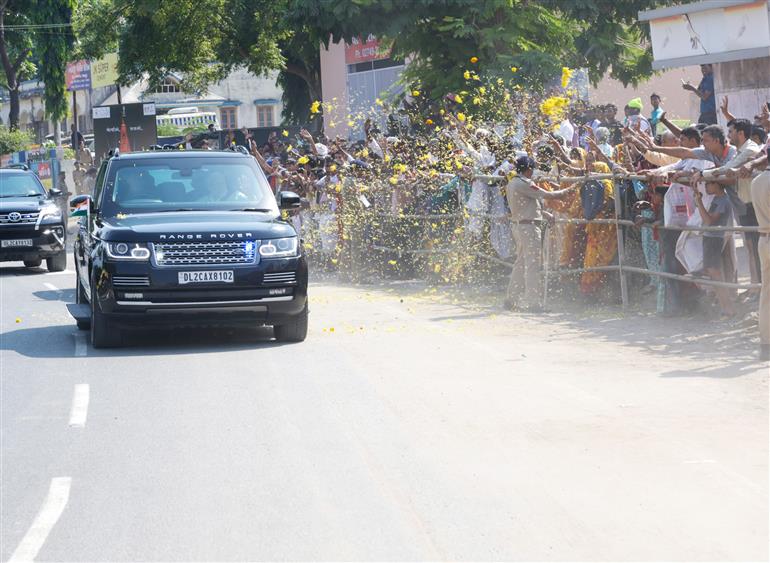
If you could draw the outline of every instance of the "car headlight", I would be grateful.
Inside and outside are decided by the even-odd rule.
[[[263,258],[276,258],[297,256],[298,245],[298,241],[297,237],[289,237],[285,238],[282,238],[266,240],[262,241],[259,250],[260,256]]]
[[[42,207],[40,211],[40,220],[47,219],[62,219],[62,214],[61,209],[55,205],[47,205]]]
[[[110,259],[117,260],[142,261],[147,261],[150,256],[150,252],[146,244],[140,243],[110,242],[105,245],[107,255]]]

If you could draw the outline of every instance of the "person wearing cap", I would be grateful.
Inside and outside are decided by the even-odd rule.
[[[519,308],[533,312],[542,311],[541,270],[541,251],[542,247],[540,225],[544,218],[542,199],[559,199],[565,197],[574,187],[553,191],[547,191],[537,186],[531,179],[537,165],[536,161],[528,155],[521,155],[516,160],[515,168],[517,174],[507,185],[506,194],[511,214],[513,235],[516,247],[516,259],[512,270],[505,303],[506,308]]]
[[[626,126],[632,129],[637,129],[641,132],[646,134],[652,136],[652,128],[648,120],[643,116],[641,114],[643,110],[643,104],[641,98],[637,97],[629,101],[626,107],[627,116],[626,119]]]

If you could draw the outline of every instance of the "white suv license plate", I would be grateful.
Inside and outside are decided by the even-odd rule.
[[[1,245],[3,248],[10,247],[33,247],[32,239],[8,239],[6,240],[2,240]]]
[[[178,272],[178,283],[181,284],[208,283],[233,283],[234,279],[234,274],[233,270],[225,270],[209,271],[190,271]]]

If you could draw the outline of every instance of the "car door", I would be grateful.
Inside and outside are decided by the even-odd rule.
[[[86,295],[90,295],[90,258],[95,241],[93,236],[95,216],[99,213],[89,213],[86,217],[80,217],[78,224],[78,234],[75,246],[75,259],[77,271],[80,281],[86,292]],[[108,161],[104,161],[101,165],[94,186],[94,191],[90,195],[92,199],[92,204],[96,210],[100,203],[100,196],[102,191],[107,169]]]

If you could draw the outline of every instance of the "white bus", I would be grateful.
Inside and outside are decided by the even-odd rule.
[[[185,107],[183,108],[175,108],[171,109],[165,114],[155,116],[157,125],[172,125],[182,129],[190,127],[206,127],[210,124],[214,124],[218,130],[217,113],[212,111],[201,111],[196,107]]]

